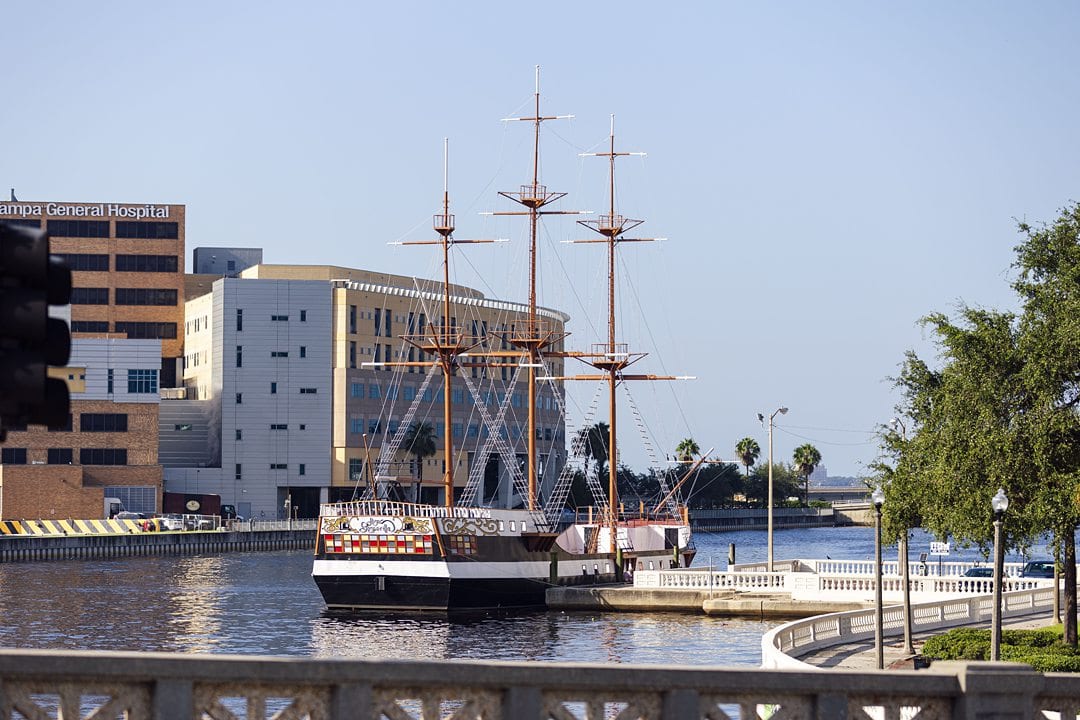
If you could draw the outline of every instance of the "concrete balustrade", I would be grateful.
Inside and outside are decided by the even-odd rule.
[[[1006,663],[941,663],[926,671],[869,672],[703,667],[633,666],[564,663],[390,660],[372,661],[122,653],[0,650],[0,717],[123,717],[127,720],[196,720],[200,718],[307,718],[311,720],[397,719],[524,720],[630,717],[642,720],[779,717],[838,720],[870,717],[975,720],[1040,717],[1047,712],[1074,717],[1080,695],[1080,675],[1042,675],[1025,666]]]

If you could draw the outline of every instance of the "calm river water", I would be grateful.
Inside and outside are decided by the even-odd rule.
[[[311,555],[303,551],[202,556],[0,564],[0,647],[201,652],[361,658],[456,658],[757,666],[760,662],[760,637],[773,623],[739,619],[710,618],[700,614],[592,613],[537,612],[455,619],[433,616],[343,615],[327,613],[310,575]],[[776,532],[774,557],[873,559],[873,531],[869,528],[814,528]],[[695,534],[699,565],[726,566],[729,543],[735,543],[738,562],[765,560],[766,537],[763,531]],[[928,549],[929,540],[920,534],[910,543],[913,557]]]

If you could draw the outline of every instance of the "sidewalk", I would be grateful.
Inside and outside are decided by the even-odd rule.
[[[876,655],[874,643],[870,642],[835,646],[812,653],[800,659],[808,664],[821,668],[836,668],[862,670],[876,669]],[[885,669],[913,669],[913,658],[903,652],[903,636],[891,636],[885,638],[883,652]],[[1030,629],[1043,627],[1054,623],[1052,612],[1003,622],[1003,627],[1010,629]],[[927,633],[914,633],[912,643],[917,655],[920,652],[922,645],[927,638],[945,631]],[[989,622],[969,626],[988,628]]]

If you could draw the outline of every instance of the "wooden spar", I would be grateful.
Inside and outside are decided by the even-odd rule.
[[[663,506],[675,493],[683,484],[707,459],[713,448],[710,448],[707,452],[700,457],[686,472],[683,476],[675,485],[657,504],[653,511],[653,514],[657,513]]]

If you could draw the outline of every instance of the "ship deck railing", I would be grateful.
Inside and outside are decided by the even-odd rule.
[[[384,516],[388,515],[399,516],[445,518],[492,518],[492,508],[455,506],[451,507],[390,500],[369,500],[371,499],[321,504],[320,515],[325,516]]]
[[[617,520],[619,525],[629,527],[637,527],[661,523],[686,524],[684,509],[681,505],[678,512],[674,513],[666,509],[656,512],[652,512],[643,510],[631,511],[624,510],[618,513]],[[573,524],[589,525],[594,524],[605,524],[610,521],[606,508],[593,506],[588,506],[569,511],[568,515],[573,513]]]

